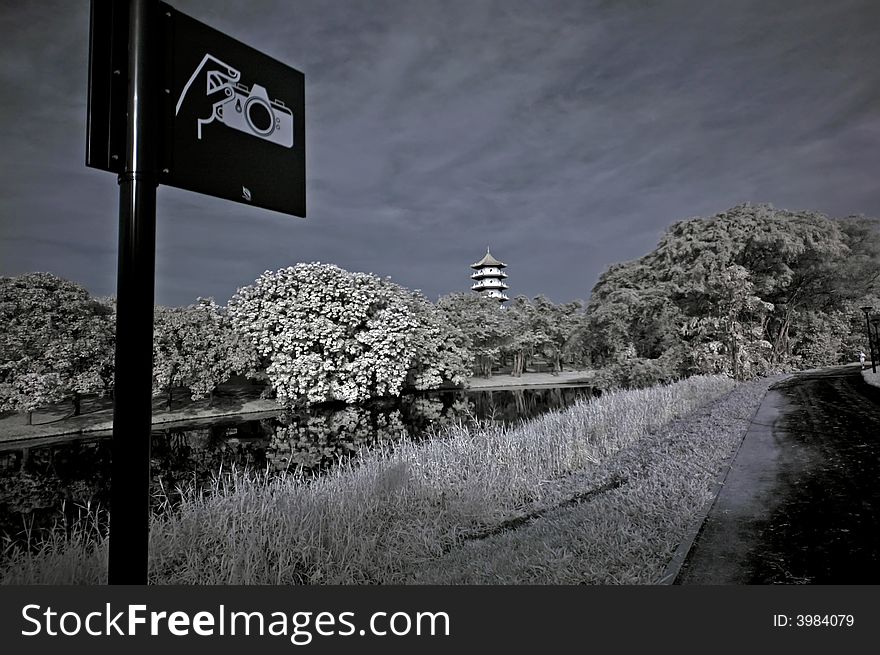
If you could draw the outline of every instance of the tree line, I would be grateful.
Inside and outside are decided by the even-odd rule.
[[[587,311],[588,359],[626,384],[644,384],[701,373],[721,373],[741,380],[776,372],[811,368],[853,361],[860,349],[868,352],[868,339],[862,306],[880,307],[876,284],[880,268],[880,246],[876,219],[853,216],[833,220],[818,212],[777,209],[768,204],[743,204],[712,217],[687,219],[670,226],[655,249],[639,259],[610,267],[595,285]]]
[[[337,401],[357,403],[376,396],[398,396],[404,388],[431,389],[445,385],[462,386],[471,375],[488,376],[500,371],[518,376],[539,361],[554,374],[568,366],[597,369],[598,386],[642,386],[701,373],[718,373],[741,379],[782,371],[851,361],[857,351],[867,347],[861,305],[880,306],[875,286],[880,258],[876,220],[861,217],[829,218],[819,212],[778,210],[769,205],[744,204],[712,217],[687,219],[669,227],[654,250],[639,259],[611,266],[594,286],[589,302],[555,303],[545,297],[516,297],[506,305],[473,292],[447,294],[433,304],[421,294],[371,274],[350,272],[329,264],[302,264],[262,274],[253,284],[240,288],[224,307],[204,298],[187,307],[155,307],[153,391],[171,401],[176,390],[184,388],[193,400],[212,396],[218,385],[237,375],[265,377],[275,398],[285,404]],[[69,401],[78,415],[85,394],[112,394],[116,307],[112,298],[93,298],[83,287],[47,272],[0,278],[0,411],[31,412],[40,406]]]

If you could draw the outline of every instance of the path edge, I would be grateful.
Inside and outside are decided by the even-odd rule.
[[[772,387],[792,377],[792,374],[788,374],[770,383],[765,391],[751,416],[740,440],[735,449],[727,459],[721,471],[718,475],[713,485],[711,498],[706,502],[689,527],[669,561],[663,573],[653,584],[658,585],[674,585],[683,565],[687,558],[708,516],[715,504],[736,459],[742,447],[755,419]]]

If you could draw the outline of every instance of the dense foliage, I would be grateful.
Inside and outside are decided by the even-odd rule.
[[[433,305],[420,294],[370,274],[349,272],[332,265],[304,264],[265,273],[251,285],[240,288],[225,309],[206,299],[184,308],[156,307],[154,337],[154,393],[172,394],[176,388],[187,388],[192,399],[208,396],[232,375],[264,371],[278,400],[286,404],[338,401],[357,403],[374,397],[396,396],[405,388],[425,389],[464,384],[471,373],[487,376],[500,369],[517,376],[539,362],[555,374],[567,364],[598,369],[597,386],[646,386],[696,374],[719,373],[742,379],[780,371],[852,361],[859,350],[869,351],[861,305],[880,306],[876,281],[880,267],[880,244],[876,220],[859,217],[832,219],[816,212],[778,210],[769,205],[743,204],[713,217],[684,220],[671,226],[653,251],[636,260],[611,266],[599,279],[586,310],[581,302],[555,304],[545,297],[516,297],[505,305],[478,293],[451,293]],[[113,391],[114,304],[92,298],[84,288],[45,272],[0,279],[0,410],[31,412],[39,406],[71,400],[78,414],[82,395]]]
[[[0,337],[0,409],[27,412],[29,416],[38,406],[71,400],[75,414],[79,414],[83,394],[108,392],[112,384],[115,334],[113,308],[91,297],[81,286],[48,273],[31,273],[15,277],[0,277],[0,321],[3,327]]]
[[[185,387],[189,389],[191,399],[196,400],[207,396],[212,397],[217,386],[237,374],[253,374],[257,361],[257,354],[252,345],[235,330],[226,312],[211,299],[199,299],[196,304],[185,307],[156,307],[154,315],[153,364],[153,392],[165,394],[170,408],[174,388]]]
[[[417,388],[431,388],[445,381],[460,385],[468,375],[468,355],[461,346],[462,338],[423,298],[387,280],[365,273],[352,273],[332,265],[312,263],[264,273],[253,285],[241,288],[229,302],[229,313],[237,330],[250,339],[263,359],[267,374],[279,400],[285,403],[339,401],[354,403],[373,397],[398,395],[408,379]]]
[[[524,296],[515,296],[506,307],[488,296],[472,293],[453,293],[440,298],[438,307],[449,323],[460,329],[465,339],[464,346],[475,358],[477,374],[486,377],[491,375],[492,369],[509,363],[511,376],[521,376],[527,365],[537,357],[544,358],[554,373],[562,370],[564,361],[582,363],[581,337],[584,326],[583,306],[579,301],[557,305],[542,295],[530,300]]]
[[[438,308],[442,314],[446,323],[456,328],[462,336],[464,348],[473,355],[477,374],[484,376],[491,375],[492,368],[499,362],[503,346],[510,340],[509,327],[505,319],[505,314],[498,301],[481,294],[471,293],[453,293],[439,299]]]
[[[575,345],[577,337],[582,335],[583,325],[582,303],[578,301],[558,305],[540,295],[531,300],[518,295],[507,311],[509,321],[512,326],[512,343],[509,349],[513,356],[512,374],[517,376],[523,373],[526,362],[537,354],[542,357],[550,364],[552,372],[557,373],[562,371],[564,359],[569,355],[574,362],[580,360]]]
[[[710,218],[696,218],[678,222],[667,231],[654,251],[635,261],[612,266],[596,284],[588,309],[588,353],[595,364],[632,375],[636,369],[647,382],[697,373],[723,373],[738,378],[754,377],[771,371],[827,365],[852,360],[859,349],[868,349],[859,305],[876,302],[875,285],[880,255],[875,221],[862,218],[831,219],[817,212],[780,210],[768,205],[744,204]]]

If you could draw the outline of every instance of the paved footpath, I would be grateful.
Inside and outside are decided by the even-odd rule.
[[[721,490],[675,580],[675,584],[880,584],[880,389],[866,384],[857,365],[800,373],[770,388],[731,466]]]

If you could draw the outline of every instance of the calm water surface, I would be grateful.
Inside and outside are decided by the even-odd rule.
[[[512,423],[571,405],[575,400],[593,395],[589,387],[559,387],[542,389],[454,392],[407,395],[395,400],[360,406],[321,407],[254,420],[243,417],[196,422],[153,432],[151,454],[154,502],[164,493],[173,500],[177,486],[208,483],[219,471],[236,466],[277,473],[294,467],[316,475],[362,449],[380,443],[391,443],[405,436],[416,439],[428,438],[452,423],[483,420]],[[18,540],[26,537],[28,531],[36,531],[72,520],[85,507],[105,509],[109,501],[110,438],[90,438],[60,444],[0,452],[0,534]]]

